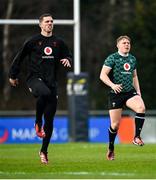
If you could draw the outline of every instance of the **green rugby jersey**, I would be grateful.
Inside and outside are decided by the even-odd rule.
[[[122,84],[122,92],[128,92],[133,89],[134,89],[133,82],[133,72],[136,68],[136,58],[130,54],[126,57],[122,56],[117,52],[110,55],[105,59],[104,64],[106,66],[110,67],[111,69],[110,74],[109,72],[109,77],[112,82],[116,84]],[[114,92],[112,89],[111,92]]]

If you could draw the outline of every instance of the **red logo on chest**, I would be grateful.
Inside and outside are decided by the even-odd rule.
[[[47,55],[51,55],[52,53],[52,48],[50,47],[45,47],[44,49],[44,53]]]
[[[130,69],[130,64],[129,63],[125,63],[124,66],[124,70],[129,71]]]

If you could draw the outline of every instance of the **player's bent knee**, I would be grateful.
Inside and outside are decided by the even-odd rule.
[[[141,105],[137,107],[136,110],[137,113],[145,113],[146,109],[144,108],[146,107]]]

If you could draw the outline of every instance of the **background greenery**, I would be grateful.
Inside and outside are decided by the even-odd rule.
[[[156,53],[156,28],[155,24],[156,14],[156,1],[154,0],[81,0],[81,71],[89,73],[89,99],[90,109],[92,110],[107,109],[107,87],[99,80],[99,76],[104,59],[112,52],[116,51],[116,39],[118,36],[128,34],[132,40],[132,53],[137,57],[138,63],[138,74],[142,91],[142,95],[147,109],[155,109],[156,104],[155,95],[156,90],[155,79],[155,73],[156,65],[155,61]],[[3,46],[3,41],[4,37],[3,34],[4,26],[0,24],[0,100],[0,110],[12,110],[16,109],[23,110],[30,110],[34,108],[34,101],[29,93],[25,84],[25,76],[26,70],[23,65],[20,84],[19,88],[12,88],[6,92],[4,87],[9,86],[7,79],[7,67],[4,71],[4,64],[7,60],[9,66],[10,65],[15,55],[20,47],[27,38],[40,31],[39,27],[35,25],[26,26],[17,25],[19,26],[12,25],[10,26],[9,39],[9,57],[5,61],[2,55],[4,51]],[[73,0],[63,0],[59,1],[55,0],[37,0],[29,1],[13,0],[13,10],[11,16],[14,19],[37,19],[42,13],[49,12],[53,15],[54,19],[73,19]],[[68,71],[61,67],[60,66],[59,77],[59,100],[58,109],[65,110],[67,109],[66,85],[66,75]],[[72,52],[73,52],[73,26],[55,26],[54,33],[59,36],[60,36],[66,41]],[[9,0],[0,0],[0,18],[6,18],[6,11],[8,6]]]

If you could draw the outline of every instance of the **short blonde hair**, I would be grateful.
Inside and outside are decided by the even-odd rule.
[[[122,39],[126,39],[130,41],[131,43],[131,40],[129,36],[125,35],[121,36],[119,36],[116,41],[118,45],[119,41],[121,41]]]

